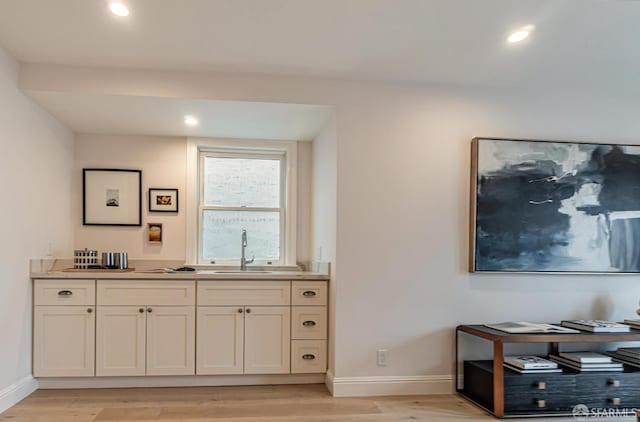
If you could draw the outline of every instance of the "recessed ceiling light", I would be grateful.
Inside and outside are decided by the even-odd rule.
[[[522,41],[529,37],[530,34],[534,27],[533,25],[529,25],[524,27],[523,27],[514,32],[513,32],[508,36],[507,41],[510,43],[517,43]]]
[[[121,17],[125,17],[129,15],[129,10],[126,5],[120,2],[110,2],[109,4],[109,8],[112,13],[116,15]]]
[[[185,116],[184,121],[184,123],[188,126],[195,126],[199,123],[196,117],[192,116]]]

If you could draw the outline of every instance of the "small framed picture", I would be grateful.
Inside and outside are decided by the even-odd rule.
[[[141,170],[111,169],[83,169],[83,225],[128,226],[141,226]]]
[[[149,188],[149,212],[178,212],[178,189],[154,188]]]
[[[162,223],[147,223],[147,242],[149,243],[158,244],[162,243]]]

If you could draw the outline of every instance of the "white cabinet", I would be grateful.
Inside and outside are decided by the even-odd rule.
[[[95,280],[34,280],[33,344],[33,372],[35,377],[70,377],[93,376],[95,367],[94,353],[95,335]]]
[[[248,374],[277,374],[290,373],[290,307],[252,307],[245,308],[245,336],[244,359],[244,372]]]
[[[197,364],[196,373],[202,375],[229,374],[242,374],[244,370],[244,307],[207,306],[197,308]]]
[[[107,307],[99,306],[97,310],[96,367],[96,376],[140,376],[145,375],[146,367],[145,361],[146,347],[146,308],[139,306],[111,306]]]
[[[195,281],[178,282],[154,281],[115,281],[99,280],[97,286],[96,375],[101,376],[187,375],[193,375],[195,371]]]
[[[94,350],[95,316],[94,307],[80,306],[35,306],[33,326],[34,330],[33,372],[35,377],[71,377],[94,376]]]
[[[195,371],[195,306],[181,306],[175,307],[167,306],[147,307],[147,347],[146,360],[147,366],[146,375],[193,375]]]

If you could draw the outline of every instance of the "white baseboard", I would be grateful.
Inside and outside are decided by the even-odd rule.
[[[372,396],[407,395],[424,395],[451,394],[455,391],[454,384],[454,376],[450,375],[434,376],[389,376],[367,377],[336,377],[332,374],[327,373],[326,383],[329,389],[335,397]]]
[[[17,403],[38,389],[38,381],[29,375],[1,390],[0,391],[0,414]]]
[[[152,376],[130,377],[99,377],[39,378],[39,389],[66,389],[89,388],[126,388],[149,387],[189,387],[222,386],[264,385],[279,384],[322,384],[325,380],[325,374],[300,374],[266,375],[244,375],[186,376]]]

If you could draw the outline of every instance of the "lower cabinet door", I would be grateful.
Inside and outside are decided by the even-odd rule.
[[[146,308],[138,306],[97,306],[96,340],[96,376],[145,376],[146,326]]]
[[[196,358],[197,366],[196,371],[198,375],[235,374],[242,374],[244,370],[243,360],[244,336],[244,308],[240,306],[231,307],[225,306],[207,306],[197,308],[197,345]]]
[[[33,372],[35,377],[61,377],[94,376],[95,307],[91,306],[35,306],[34,311],[34,331]]]
[[[195,306],[154,306],[147,308],[147,326],[146,375],[195,375]]]
[[[246,306],[245,311],[245,331],[244,366],[246,374],[277,374],[290,373],[290,307],[266,307]]]

